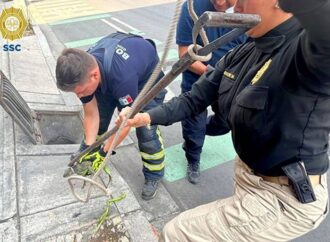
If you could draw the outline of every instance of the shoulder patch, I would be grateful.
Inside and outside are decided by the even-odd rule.
[[[125,106],[130,104],[133,103],[133,99],[130,95],[126,95],[126,96],[119,98],[119,101],[120,105]]]

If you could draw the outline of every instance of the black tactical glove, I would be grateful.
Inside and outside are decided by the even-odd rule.
[[[82,141],[79,148],[76,152],[71,155],[70,160],[73,160],[76,156],[89,147],[90,146],[86,144],[84,139],[83,141],[82,139]],[[93,153],[98,150],[100,149],[101,145],[99,145],[90,152],[88,153]],[[98,138],[97,136],[97,138],[96,141]]]

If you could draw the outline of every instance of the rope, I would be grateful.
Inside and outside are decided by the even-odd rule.
[[[101,189],[105,194],[105,195],[110,196],[110,192],[103,186],[94,180],[100,175],[100,173],[108,162],[110,162],[110,157],[115,146],[117,142],[121,132],[125,126],[127,121],[127,117],[122,123],[118,129],[111,145],[103,162],[98,169],[91,179],[81,176],[77,175],[73,175],[67,178],[72,192],[75,197],[79,200],[83,202],[87,202],[90,197],[92,185],[94,185]],[[137,107],[139,107],[141,102],[142,102],[145,95],[152,87],[155,81],[158,77],[166,60],[166,58],[170,49],[170,46],[174,36],[179,16],[182,3],[183,0],[177,0],[174,13],[169,30],[167,38],[165,43],[163,55],[162,55],[161,59],[155,68],[149,79],[139,94],[132,106],[130,113],[126,116],[129,117],[136,112]],[[79,179],[84,181],[88,183],[88,188],[86,199],[85,199],[80,196],[75,192],[74,187],[72,183],[72,179]]]
[[[197,38],[193,38],[193,44],[188,46],[188,53],[191,57],[194,60],[198,61],[205,62],[209,61],[212,57],[212,53],[210,52],[208,55],[204,56],[203,56],[195,54],[199,52],[197,51],[203,47],[197,44]],[[193,7],[193,0],[188,0],[188,10],[191,17],[194,23],[196,23],[198,19],[198,17]],[[205,31],[203,27],[199,33],[202,39],[203,45],[205,46],[209,44],[209,41]]]
[[[198,61],[205,62],[209,61],[212,57],[212,52],[211,52],[205,56],[199,55],[195,53],[199,52],[197,51],[203,48],[203,47],[199,45],[193,46],[195,45],[189,45],[187,51],[187,52],[191,57],[194,60]]]
[[[194,12],[193,2],[195,1],[191,0],[188,0],[188,10],[191,17],[194,23],[196,23],[198,19],[198,17],[195,11]],[[200,32],[200,33],[204,46],[208,44],[209,44],[209,42],[208,38],[204,29],[203,28]],[[193,38],[193,43],[195,47],[197,45],[196,41],[198,40],[194,39]]]

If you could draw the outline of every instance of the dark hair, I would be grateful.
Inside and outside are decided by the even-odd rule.
[[[60,56],[58,57],[56,67],[56,74],[57,86],[60,90],[65,91],[72,91],[76,86],[85,82],[87,78],[88,72],[97,65],[96,61],[93,56],[83,50],[71,48],[68,48],[63,50]]]

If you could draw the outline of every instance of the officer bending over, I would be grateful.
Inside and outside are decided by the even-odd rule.
[[[235,188],[233,196],[210,203],[184,212],[172,220],[164,227],[161,241],[196,241],[288,241],[300,236],[316,228],[324,219],[327,213],[328,194],[326,178],[329,162],[327,153],[330,125],[330,0],[237,0],[234,12],[261,15],[261,22],[246,33],[254,39],[234,49],[218,62],[214,71],[209,71],[194,84],[191,91],[171,100],[170,102],[141,114],[128,121],[128,125],[139,127],[148,124],[168,125],[201,112],[214,101],[218,103],[217,115],[227,121],[232,133],[233,143],[238,156],[235,163]],[[122,120],[127,110],[121,113]]]
[[[84,114],[83,124],[84,126],[85,138],[80,147],[79,152],[85,149],[95,141],[97,137],[107,131],[109,124],[115,108],[121,109],[126,106],[130,106],[148,79],[159,60],[155,46],[153,42],[134,35],[119,33],[114,33],[100,40],[86,52],[78,49],[65,49],[57,59],[56,73],[57,85],[60,90],[73,92],[79,97],[83,104]],[[143,171],[145,178],[145,182],[141,195],[143,199],[148,200],[155,196],[159,180],[164,176],[164,158],[165,156],[160,132],[157,126],[155,125],[149,128],[143,127],[137,129],[136,132],[140,151],[143,163]],[[111,142],[107,142],[105,146],[101,148],[94,153],[85,155],[80,161],[79,168],[84,163],[90,163],[94,170],[96,170],[105,157],[107,151],[110,147]],[[162,103],[167,92],[164,90],[143,109],[145,111]],[[89,175],[90,173],[83,171],[79,175]],[[76,169],[77,174],[83,169]],[[127,134],[130,130],[126,129]],[[164,76],[163,72],[160,76]]]

